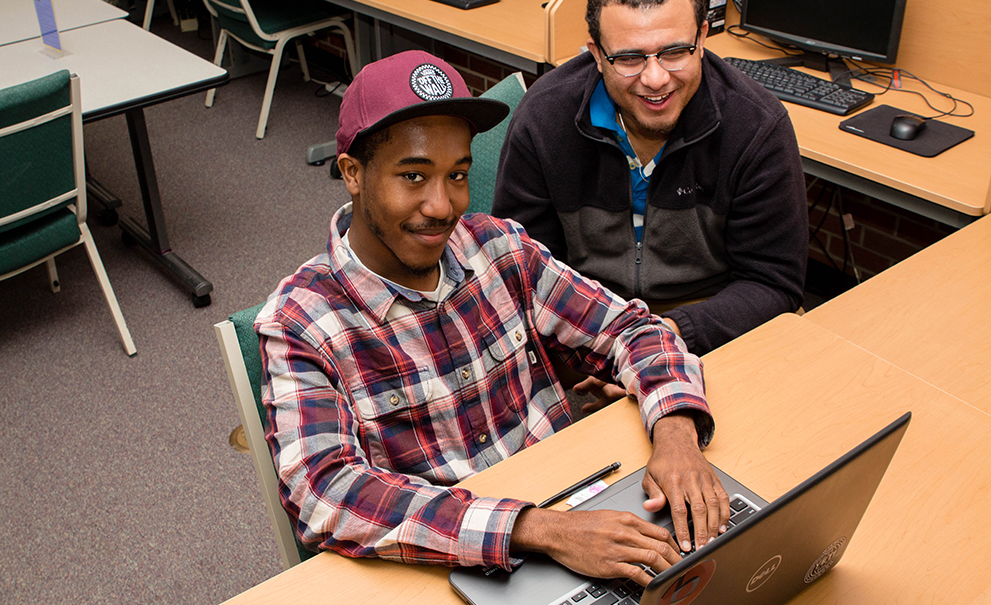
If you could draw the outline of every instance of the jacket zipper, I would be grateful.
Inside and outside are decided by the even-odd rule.
[[[642,260],[642,242],[638,241],[636,245],[636,257],[635,262],[636,266],[635,277],[635,298],[642,298],[641,274]]]

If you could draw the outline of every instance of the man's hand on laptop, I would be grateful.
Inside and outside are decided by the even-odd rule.
[[[694,527],[696,547],[701,547],[726,530],[730,514],[729,499],[713,468],[700,452],[694,421],[689,414],[672,413],[655,422],[653,430],[653,453],[648,463],[643,488],[649,498],[644,504],[645,511],[658,512],[669,504],[675,530],[676,539],[683,552],[691,552],[691,538],[688,522],[690,513]]]
[[[652,577],[640,565],[648,566],[659,572],[681,560],[676,543],[668,531],[642,519],[631,513],[605,510],[581,511],[562,511],[534,508],[526,508],[518,516],[511,535],[511,550],[516,551],[541,552],[548,555],[564,566],[584,575],[601,578],[629,578],[646,587]]]

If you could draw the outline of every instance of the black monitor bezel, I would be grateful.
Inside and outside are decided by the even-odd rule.
[[[819,53],[825,55],[835,55],[846,58],[890,64],[894,64],[897,58],[907,0],[895,0],[895,11],[888,37],[887,52],[883,55],[861,49],[851,48],[821,40],[812,40],[808,37],[795,35],[786,32],[748,23],[747,18],[748,7],[750,0],[744,0],[740,15],[740,28],[746,31],[760,35],[777,42],[793,46],[810,53]]]

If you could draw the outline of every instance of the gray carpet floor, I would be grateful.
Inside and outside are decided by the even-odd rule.
[[[277,552],[249,457],[230,448],[227,437],[239,423],[212,326],[231,313],[264,300],[282,278],[325,247],[330,215],[349,198],[342,183],[329,178],[327,168],[305,164],[307,146],[333,139],[340,98],[315,96],[316,84],[303,82],[298,66],[292,64],[280,74],[265,140],[253,137],[267,74],[261,73],[234,80],[218,90],[214,107],[206,110],[202,93],[148,108],[145,112],[173,249],[215,285],[211,306],[195,310],[188,294],[141,250],[123,245],[119,228],[89,223],[139,354],[131,359],[125,354],[82,246],[57,257],[62,292],[51,293],[43,265],[0,283],[0,405],[2,477],[0,487],[0,604],[130,603],[215,604],[282,571]],[[90,173],[124,200],[123,213],[144,220],[125,120],[120,116],[85,125],[85,147]],[[156,20],[152,30],[212,61],[212,42],[178,30],[167,18]]]

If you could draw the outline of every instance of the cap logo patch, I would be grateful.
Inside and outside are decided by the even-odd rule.
[[[410,86],[414,93],[423,100],[430,101],[452,98],[453,93],[453,86],[448,76],[437,66],[428,63],[421,65],[414,69],[410,77]]]

